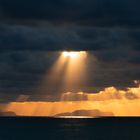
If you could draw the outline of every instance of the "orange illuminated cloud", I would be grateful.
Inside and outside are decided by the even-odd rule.
[[[89,93],[91,94],[79,92],[81,93],[73,93],[69,92],[62,95],[63,101],[53,102],[26,102],[28,101],[22,102],[13,102],[6,104],[0,104],[1,108],[0,108],[2,112],[14,112],[18,115],[25,116],[54,116],[58,114],[64,114],[81,113],[81,115],[84,115],[84,111],[87,115],[87,113],[91,113],[92,115],[93,116],[99,113],[101,117],[102,115],[107,115],[124,116],[140,116],[140,109],[139,111],[140,105],[140,87],[134,88],[129,88],[125,91],[126,90],[118,90],[114,87],[108,87],[98,93]],[[78,97],[80,101],[70,101],[70,100]],[[85,97],[86,95],[87,99],[85,102],[83,99],[84,95]]]

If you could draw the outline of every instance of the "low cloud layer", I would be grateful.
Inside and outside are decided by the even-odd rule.
[[[1,104],[1,111],[4,112],[15,112],[15,114],[23,116],[54,116],[59,114],[63,114],[64,115],[69,114],[73,111],[73,114],[81,113],[82,117],[84,114],[83,114],[85,111],[85,115],[92,113],[91,117],[92,116],[97,116],[97,114],[101,114],[98,116],[105,116],[103,115],[110,116],[114,115],[117,116],[139,116],[140,114],[139,108],[140,106],[140,87],[134,88],[128,88],[127,91],[122,90],[118,90],[114,87],[110,87],[100,92],[95,94],[79,93],[67,93],[63,94],[61,100],[58,102],[26,102],[28,101],[22,102],[13,102],[6,104]],[[77,98],[77,101],[71,101],[72,99]],[[80,116],[80,115],[81,114],[77,115]]]

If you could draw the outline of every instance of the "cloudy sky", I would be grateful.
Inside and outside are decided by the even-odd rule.
[[[136,80],[140,80],[140,12],[140,2],[137,0],[117,0],[115,1],[109,0],[37,0],[1,0],[0,3],[0,93],[1,101],[7,101],[15,99],[18,95],[23,94],[35,96],[29,100],[42,100],[40,96],[47,95],[51,98],[50,92],[53,96],[53,99],[57,98],[57,92],[56,92],[60,85],[59,84],[48,91],[47,85],[43,88],[44,92],[39,93],[38,89],[44,76],[46,76],[49,70],[58,58],[62,50],[84,50],[88,51],[88,61],[86,65],[88,78],[81,84],[80,90],[87,92],[93,92],[107,87],[114,86],[118,88],[124,88],[134,86],[133,81]]]

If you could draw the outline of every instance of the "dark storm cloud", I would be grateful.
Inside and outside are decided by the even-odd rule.
[[[140,65],[140,54],[138,54],[137,56],[135,56],[129,59],[129,62],[134,65]],[[138,56],[139,55],[139,56]]]
[[[19,20],[24,19],[36,19],[40,20],[45,19],[45,20],[58,21],[56,22],[62,21],[66,22],[67,21],[77,22],[96,25],[104,26],[117,25],[138,25],[139,27],[140,19],[140,8],[139,10],[140,2],[137,0],[118,0],[114,1],[110,0],[58,0],[29,0],[31,1],[25,0],[1,0],[0,2],[1,16],[3,19],[14,18]]]
[[[94,27],[76,26],[69,26],[65,27],[59,26],[53,27],[55,26],[49,26],[42,28],[38,27],[22,26],[16,25],[18,26],[6,25],[1,25],[0,28],[0,51],[1,53],[9,51],[29,51],[34,52],[42,51],[46,52],[49,51],[72,50],[81,50],[94,51],[94,54],[99,60],[107,62],[109,61],[112,62],[118,60],[127,59],[131,57],[132,55],[132,51],[138,52],[137,51],[135,47],[137,43],[138,45],[139,43],[138,37],[139,29],[135,30],[128,29],[114,28],[98,28]],[[25,61],[23,60],[28,58],[17,55],[13,55],[12,57],[11,55],[11,60],[16,61]],[[134,53],[133,56],[135,56],[140,55]]]
[[[129,40],[128,31],[127,30],[102,28],[87,27],[81,26],[76,26],[74,27],[72,26],[64,28],[65,27],[56,27],[36,28],[25,26],[19,26],[1,25],[0,30],[0,49],[1,51],[8,50],[30,50],[35,51],[35,50],[39,51],[44,50],[48,51],[51,50],[51,51],[58,50],[101,50],[106,49],[115,48],[123,46],[125,47],[129,44],[130,44]]]
[[[136,51],[140,51],[140,31],[138,29],[137,31],[133,31],[129,33],[129,35],[131,39],[131,40],[133,43],[133,49]]]
[[[2,92],[10,93],[35,94],[36,89],[39,85],[41,80],[57,59],[60,54],[54,52],[53,54],[53,50],[72,49],[80,49],[93,50],[89,54],[91,57],[88,68],[90,71],[89,72],[89,82],[86,84],[85,82],[85,87],[92,86],[101,87],[113,85],[120,87],[121,86],[127,86],[132,85],[132,81],[137,78],[139,78],[139,68],[135,67],[130,69],[129,62],[130,64],[130,56],[133,60],[138,54],[134,53],[132,56],[131,52],[136,50],[133,48],[133,44],[137,44],[138,40],[135,40],[134,37],[132,39],[132,34],[137,34],[138,30],[133,30],[118,28],[100,28],[80,26],[69,26],[65,27],[55,26],[57,27],[51,26],[43,28],[38,27],[24,26],[1,25],[0,32],[0,71],[0,86]],[[100,68],[94,69],[92,55],[97,59],[98,63],[100,63]],[[48,52],[50,49],[52,52]]]
[[[0,73],[0,79],[4,81],[3,82],[1,81],[0,85],[2,85],[4,87],[14,87],[14,84],[17,88],[17,86],[22,87],[30,87],[31,83],[32,85],[36,84],[40,77],[42,75],[48,71],[45,69],[49,68],[56,59],[56,54],[55,56],[52,52],[52,55],[54,58],[51,58],[48,53],[43,53],[23,52],[18,52],[12,51],[14,52],[9,52],[1,53],[0,58],[0,68],[1,66]],[[55,60],[53,59],[55,58]]]
[[[89,60],[87,65],[88,81],[84,86],[85,92],[92,87],[92,93],[94,88],[100,88],[108,86],[127,87],[132,85],[133,80],[140,80],[140,66],[139,68],[140,61],[139,57],[140,45],[140,31],[139,27],[140,23],[140,2],[137,0],[118,0],[114,1],[110,0],[73,0],[75,1],[67,0],[17,0],[0,0],[0,20],[1,18],[0,28],[0,97],[6,100],[15,98],[20,94],[26,94],[33,95],[38,92],[37,88],[39,87],[42,80],[61,53],[52,51],[71,50],[86,50],[91,51],[88,56]],[[58,88],[53,88],[53,90],[42,93],[48,94],[52,100],[56,100],[55,93]],[[39,99],[37,95],[36,97],[31,97],[30,99],[34,98]]]

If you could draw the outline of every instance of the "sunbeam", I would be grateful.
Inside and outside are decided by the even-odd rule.
[[[75,88],[78,88],[81,83],[85,81],[86,78],[85,73],[86,75],[86,70],[85,66],[86,64],[86,60],[87,52],[83,51],[75,51],[77,52],[72,51],[68,52],[64,51],[65,52],[61,52],[59,57],[54,64],[43,78],[42,83],[41,81],[40,92],[43,93],[44,93],[45,90],[46,92],[50,89],[56,89],[58,93],[62,94],[61,93],[62,91],[69,92],[67,91],[71,91]]]
[[[68,91],[72,90],[75,86],[76,87],[78,88],[81,83],[84,82],[86,77],[85,78],[86,71],[85,67],[87,52],[81,51],[79,52],[62,52],[62,55],[64,59],[68,59],[69,57],[67,68],[66,66],[64,81],[64,88],[68,89]]]

